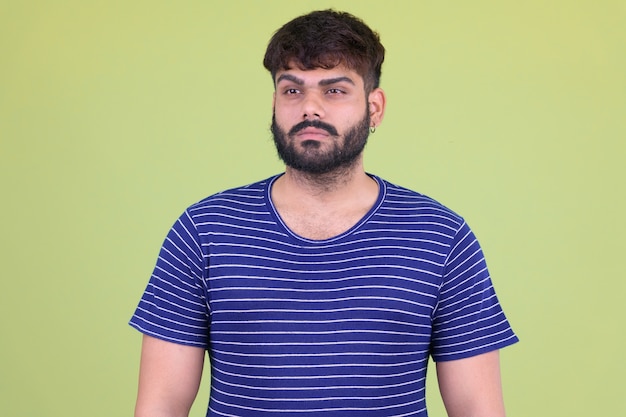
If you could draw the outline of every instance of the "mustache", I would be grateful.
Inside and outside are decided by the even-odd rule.
[[[331,125],[327,123],[317,120],[305,120],[295,125],[289,130],[288,135],[291,136],[306,128],[311,127],[324,130],[332,136],[338,136],[337,130]]]

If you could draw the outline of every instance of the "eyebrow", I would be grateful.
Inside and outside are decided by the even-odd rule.
[[[341,82],[347,82],[353,85],[355,85],[354,81],[350,77],[345,76],[338,77],[320,80],[318,83],[319,86],[326,86],[334,84]],[[282,74],[276,79],[276,84],[277,84],[284,80],[286,81],[290,81],[298,85],[304,85],[304,80],[295,76],[291,74]]]
[[[277,78],[276,83],[277,84],[284,80],[293,82],[298,85],[303,85],[305,81],[293,75],[289,74],[282,74]]]
[[[346,76],[340,76],[342,77],[338,77],[329,79],[320,80],[318,84],[321,86],[326,86],[342,82],[347,82],[353,85],[355,85],[354,81],[350,78]]]

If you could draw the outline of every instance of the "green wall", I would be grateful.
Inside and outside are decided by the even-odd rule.
[[[166,230],[186,206],[216,191],[264,178],[280,170],[269,132],[272,85],[261,64],[265,44],[275,29],[292,17],[317,8],[335,7],[355,13],[380,32],[388,52],[381,83],[389,98],[386,119],[371,139],[366,152],[366,168],[392,181],[431,195],[465,216],[483,244],[499,296],[522,342],[503,351],[503,376],[509,417],[625,416],[625,276],[623,267],[626,202],[626,4],[623,0],[555,1],[228,1],[73,1],[0,1],[0,175],[1,186],[0,367],[0,416],[131,416],[136,390],[140,336],[126,324],[146,283]],[[432,416],[444,416],[434,383],[428,392]],[[204,415],[204,397],[193,407],[193,417]],[[209,392],[206,379],[200,396]]]

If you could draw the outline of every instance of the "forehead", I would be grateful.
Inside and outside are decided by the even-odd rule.
[[[356,86],[362,86],[364,81],[362,77],[355,71],[350,69],[344,65],[340,65],[330,68],[326,68],[302,69],[291,63],[287,69],[278,70],[275,76],[275,84],[284,81],[291,81],[298,80],[305,84],[317,84],[329,80],[338,80],[352,83]]]

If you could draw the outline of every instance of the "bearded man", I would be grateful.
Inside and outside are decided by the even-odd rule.
[[[207,416],[377,416],[426,416],[425,385],[429,357],[435,360],[440,389],[449,416],[504,416],[498,350],[517,341],[496,297],[480,246],[463,218],[432,199],[364,171],[363,152],[368,136],[383,120],[387,99],[379,85],[384,51],[377,34],[354,15],[328,10],[313,12],[290,21],[273,35],[263,61],[274,83],[272,132],[279,156],[286,163],[285,172],[250,185],[218,193],[190,206],[172,227],[164,243],[151,279],[130,324],[144,333],[136,416],[187,416],[201,379],[205,351],[211,363],[211,390]]]

